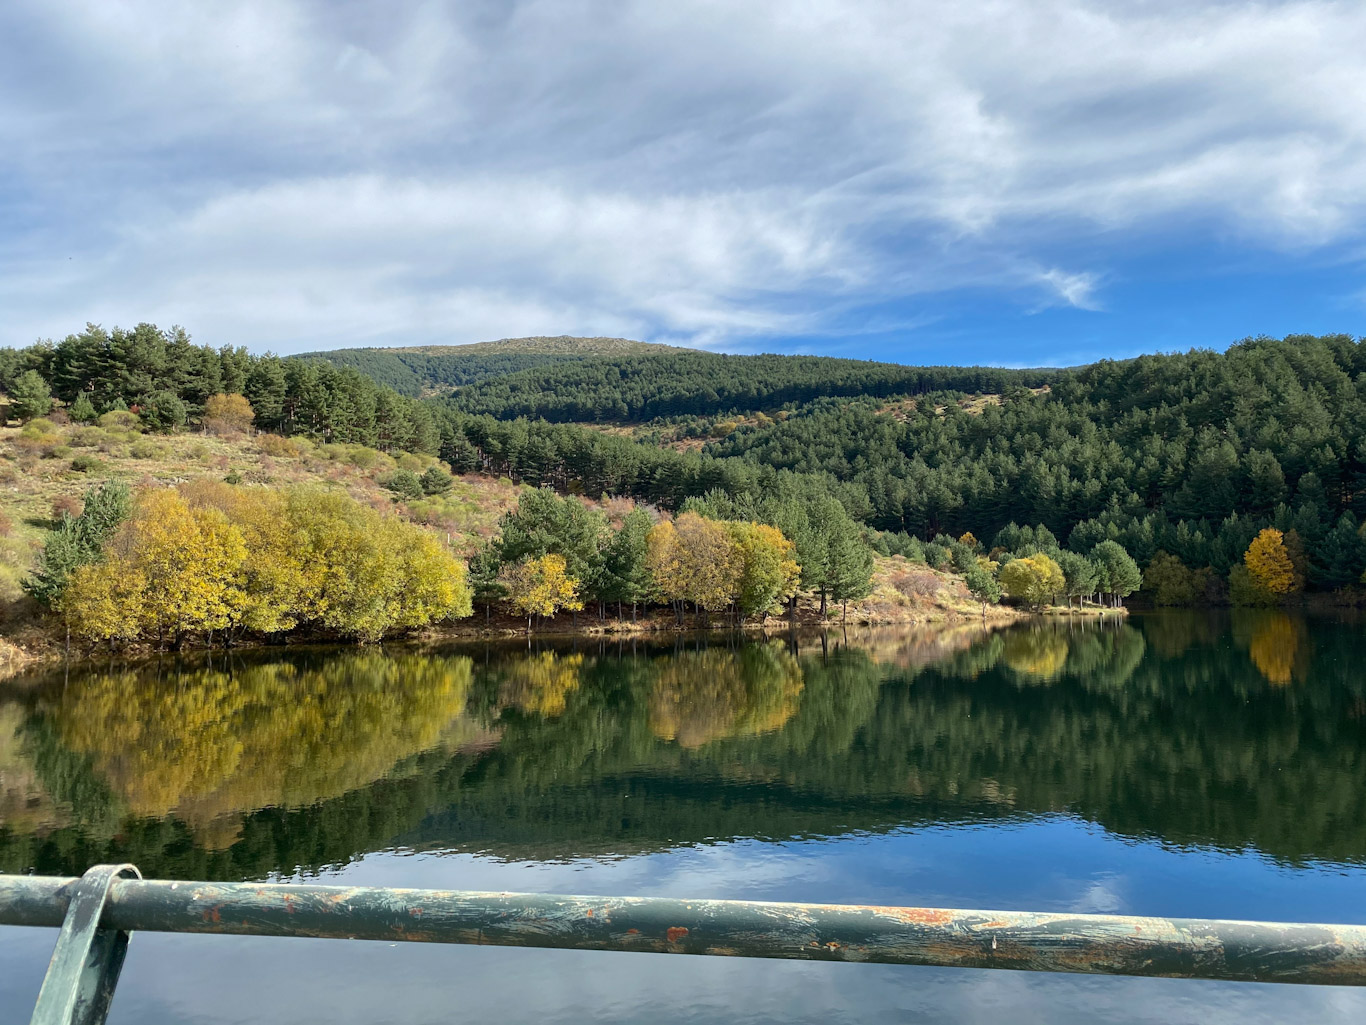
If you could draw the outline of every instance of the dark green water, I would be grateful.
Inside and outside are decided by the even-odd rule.
[[[147,876],[226,879],[315,877],[363,884],[962,906],[1366,923],[1366,686],[1359,621],[1258,613],[1136,615],[1126,625],[1052,624],[996,632],[906,633],[758,643],[645,644],[288,653],[100,668],[0,688],[0,872],[77,873],[96,861],[134,861]],[[1366,991],[480,948],[142,935],[135,938],[112,1022],[637,1021],[1359,1021],[1366,1015]],[[0,928],[0,1018],[25,1021],[51,948],[51,933]]]

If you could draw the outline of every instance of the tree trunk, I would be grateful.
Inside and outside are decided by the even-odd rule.
[[[827,592],[823,587],[820,591],[820,607],[819,611],[822,619],[827,618]]]

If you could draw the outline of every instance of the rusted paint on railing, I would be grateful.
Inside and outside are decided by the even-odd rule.
[[[252,883],[175,882],[125,879],[114,882],[100,924],[117,930],[346,938],[754,957],[1338,985],[1366,985],[1366,927],[923,908],[523,894]],[[77,879],[0,876],[0,924],[61,926]]]

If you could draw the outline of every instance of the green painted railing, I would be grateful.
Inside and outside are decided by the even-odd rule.
[[[133,866],[96,866],[79,879],[0,875],[0,924],[61,928],[32,1021],[41,1025],[99,1025],[105,1018],[132,931],[147,931],[431,942],[881,963],[1328,985],[1366,985],[1366,926],[1276,923],[872,906],[417,890],[253,883],[144,881]]]

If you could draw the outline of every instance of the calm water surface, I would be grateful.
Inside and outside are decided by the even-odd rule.
[[[1030,625],[988,635],[973,631],[818,638],[802,642],[641,644],[292,653],[104,667],[0,687],[0,871],[76,874],[95,861],[134,861],[148,877],[300,880],[380,885],[953,906],[1366,923],[1366,692],[1361,622],[1260,613],[1135,615],[1126,625]],[[1366,991],[621,954],[142,934],[134,937],[111,1022],[767,1022],[1363,1022]],[[56,932],[0,928],[0,1021],[27,1021]]]

